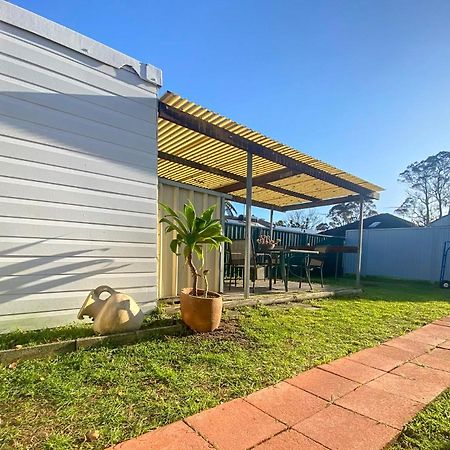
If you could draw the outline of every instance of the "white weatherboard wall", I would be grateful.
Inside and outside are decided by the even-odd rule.
[[[444,241],[450,241],[450,227],[418,227],[416,228],[381,229],[364,230],[363,243],[362,275],[382,276],[398,278],[430,281],[435,282],[439,281]],[[344,272],[349,273],[355,273],[355,255],[344,254]],[[345,245],[357,245],[358,239],[358,230],[351,230],[346,233]],[[450,271],[450,261],[447,261],[447,272]]]
[[[157,114],[157,90],[161,82],[161,72],[63,27],[6,2],[0,1],[0,316],[0,333],[16,328],[34,328],[56,325],[72,321],[90,289],[106,284],[130,294],[147,310],[154,308],[157,295],[156,241],[157,237],[157,151],[156,136]]]

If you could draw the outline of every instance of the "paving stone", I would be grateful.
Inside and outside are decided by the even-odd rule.
[[[330,405],[330,406],[296,425],[294,429],[304,434],[312,439],[333,450],[379,450],[384,448],[395,439],[399,432],[398,430],[338,406]]]
[[[429,352],[429,354],[430,356],[439,358],[441,359],[450,361],[450,350],[441,348],[436,348]]]
[[[314,368],[293,378],[286,380],[286,382],[318,396],[328,401],[333,401],[342,396],[350,392],[360,385],[358,383],[347,379],[329,372],[316,368]]]
[[[445,338],[443,338],[436,336],[431,335],[429,332],[423,332],[419,329],[406,334],[404,337],[410,340],[412,340],[428,344],[434,346],[435,346],[445,341]]]
[[[450,387],[450,373],[428,367],[422,366],[412,363],[407,363],[393,370],[391,373],[397,375],[402,376],[406,378],[420,382],[434,383],[435,384],[443,389]]]
[[[276,420],[242,399],[236,399],[190,417],[184,420],[202,436],[211,443],[222,450],[233,450],[246,449],[256,445],[287,428],[286,426]]]
[[[414,363],[441,370],[445,371],[450,372],[450,361],[446,359],[439,358],[430,354],[426,354],[421,356],[420,356],[412,361]]]
[[[381,351],[379,347],[366,349],[353,354],[347,357],[351,360],[384,371],[389,371],[398,366],[404,362],[402,359],[394,359],[381,349]]]
[[[348,358],[342,358],[327,364],[317,366],[321,369],[363,384],[368,382],[384,374],[385,372],[363,364],[361,364]]]
[[[367,386],[377,389],[381,389],[394,394],[420,402],[425,403],[432,401],[435,397],[441,393],[442,389],[441,385],[424,381],[418,383],[414,380],[389,373],[368,383]]]
[[[438,345],[439,348],[442,348],[450,350],[450,340],[448,340]]]
[[[415,355],[416,357],[431,350],[434,346],[429,344],[409,339],[403,336],[401,336],[390,340],[384,343],[384,345],[393,347],[408,351]]]
[[[258,408],[275,418],[286,424],[293,425],[303,420],[319,411],[327,406],[327,401],[285,382],[282,382],[278,384],[256,392],[247,397],[246,400]]]
[[[437,325],[436,325],[432,323],[427,325],[426,325],[419,330],[419,331],[423,333],[427,333],[433,336],[435,336],[446,339],[450,339],[450,328],[448,327]]]
[[[196,450],[213,449],[210,445],[187,425],[183,421],[179,421],[140,436],[138,438],[123,442],[112,447],[111,450],[167,450]]]
[[[259,450],[325,450],[326,448],[303,435],[298,432],[294,430],[286,430],[276,436],[253,448]]]
[[[344,407],[353,411],[401,430],[405,424],[411,420],[424,406],[422,403],[381,390],[372,388],[366,385],[359,388],[336,401],[336,404]]]

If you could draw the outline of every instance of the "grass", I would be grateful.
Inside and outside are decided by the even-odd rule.
[[[359,299],[331,299],[311,302],[320,309],[307,309],[299,306],[242,308],[237,315],[226,314],[223,327],[219,332],[203,335],[190,335],[152,340],[129,346],[82,351],[50,359],[19,362],[15,369],[0,368],[0,448],[35,449],[100,449],[234,398],[245,395],[317,365],[402,334],[437,318],[450,314],[450,293],[430,284],[398,281],[368,280],[364,282],[364,295]],[[443,397],[420,415],[419,424],[413,422],[399,442],[396,448],[443,448],[448,437],[448,418],[449,396]],[[430,446],[413,447],[414,434],[430,436]],[[85,434],[94,430],[99,430],[100,438],[93,442],[86,442]],[[10,336],[0,337],[0,343],[11,345],[18,339]],[[442,432],[434,433],[430,420],[440,423]],[[30,340],[41,342],[43,337],[36,332]],[[65,329],[62,334],[73,336],[77,331]],[[27,343],[27,332],[20,335],[21,343]],[[50,339],[62,338],[55,331]]]
[[[413,421],[408,424],[404,430],[397,443],[393,446],[391,450],[411,450],[415,449],[426,450],[450,450],[450,389],[445,392],[415,417]]]

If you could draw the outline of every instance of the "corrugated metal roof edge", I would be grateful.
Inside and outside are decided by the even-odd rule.
[[[150,64],[143,63],[129,56],[64,26],[45,18],[25,9],[10,3],[4,0],[0,0],[0,19],[1,21],[35,34],[104,63],[115,68],[122,68],[125,66],[130,66],[140,78],[157,86],[162,87],[162,70]]]

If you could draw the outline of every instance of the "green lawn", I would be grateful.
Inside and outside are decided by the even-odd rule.
[[[300,306],[244,308],[238,314],[226,315],[222,330],[208,335],[190,335],[154,340],[120,348],[103,348],[66,355],[51,359],[19,362],[15,369],[0,368],[0,448],[46,449],[103,448],[233,398],[245,395],[321,363],[327,362],[402,334],[437,318],[450,314],[450,292],[428,284],[380,280],[364,281],[365,291],[361,299],[332,299],[310,302],[319,309],[306,309]],[[450,393],[425,410],[409,428],[395,448],[443,449],[449,437]],[[4,347],[27,342],[28,338],[35,342],[54,340],[60,335],[69,337],[81,332],[71,327],[61,331],[44,334],[17,334],[0,337],[0,346]],[[100,431],[100,438],[94,442],[85,442],[84,435],[91,430]]]

